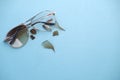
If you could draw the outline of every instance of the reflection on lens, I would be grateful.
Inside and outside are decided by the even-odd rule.
[[[24,46],[28,40],[29,36],[27,27],[24,25],[22,24],[14,28],[8,33],[6,38],[5,41],[6,42],[12,46],[12,47],[17,48]]]

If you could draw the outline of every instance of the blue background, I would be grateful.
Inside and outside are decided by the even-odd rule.
[[[0,36],[0,80],[120,80],[120,0],[0,0]],[[58,21],[66,30],[65,32],[61,31],[59,36],[57,37],[50,37],[50,34],[45,33],[40,33],[36,38],[34,41],[30,40],[28,42],[25,46],[19,49],[14,49],[7,45],[8,44],[3,43],[3,41],[8,31],[19,24],[25,21],[37,13],[46,10],[52,10],[56,12],[56,16]],[[56,54],[52,50],[44,49],[41,45],[41,41],[48,39],[54,44],[56,50]]]

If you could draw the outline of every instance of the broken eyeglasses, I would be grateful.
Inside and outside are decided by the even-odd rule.
[[[61,30],[66,31],[61,27],[60,26],[57,21],[55,17],[55,13],[51,11],[47,10],[45,11],[43,11],[37,14],[28,20],[26,22],[19,25],[12,29],[8,32],[4,41],[10,45],[11,47],[15,48],[19,48],[24,46],[27,42],[29,38],[30,37],[33,41],[35,38],[35,34],[36,34],[41,31],[46,32],[51,32],[53,31],[53,36],[58,36],[59,34],[57,30],[54,31],[52,30],[55,28],[59,30]],[[55,51],[54,48],[54,47],[48,40],[44,40],[42,44],[44,48],[53,49],[51,50]]]

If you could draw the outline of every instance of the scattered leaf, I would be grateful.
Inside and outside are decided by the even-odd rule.
[[[66,30],[62,28],[56,20],[55,22],[55,26],[59,29],[64,31]]]
[[[48,31],[52,31],[52,28],[51,30],[50,26],[46,25],[42,25],[45,30]]]
[[[57,30],[53,32],[53,36],[58,36],[59,34],[59,32]]]
[[[51,49],[55,52],[54,46],[47,40],[43,42],[42,41],[42,45],[44,48]]]
[[[36,34],[37,33],[36,29],[32,29],[29,31],[33,34]]]

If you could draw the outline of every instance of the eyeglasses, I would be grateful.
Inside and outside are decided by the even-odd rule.
[[[44,32],[52,32],[54,28],[64,31],[66,31],[61,27],[60,26],[57,21],[55,15],[55,13],[51,11],[47,10],[45,11],[43,11],[37,14],[28,20],[12,29],[8,32],[4,41],[10,45],[11,47],[15,48],[19,48],[24,46],[27,42],[29,38],[30,37],[33,41],[35,38],[35,34],[36,34],[41,31]],[[47,40],[42,43],[42,44],[45,48],[49,48],[47,47],[46,46],[46,42],[50,47],[50,44],[52,48],[54,51],[54,48],[51,43]],[[53,37],[54,36],[58,35],[58,31],[54,31],[53,33]]]

